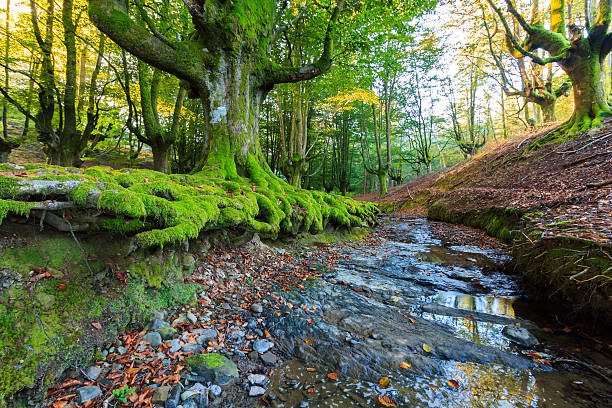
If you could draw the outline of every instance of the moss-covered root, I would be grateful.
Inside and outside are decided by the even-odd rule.
[[[197,237],[201,231],[232,227],[257,231],[266,236],[275,237],[281,234],[296,234],[300,232],[320,233],[329,222],[347,228],[374,224],[379,209],[373,204],[360,202],[337,195],[299,189],[291,186],[271,173],[268,168],[262,168],[254,157],[249,157],[249,178],[235,177],[230,180],[215,177],[214,169],[190,175],[180,174],[170,175],[148,170],[125,169],[118,171],[105,167],[93,167],[85,170],[56,167],[27,166],[28,178],[0,175],[0,221],[10,213],[25,217],[33,210],[61,212],[63,219],[85,223],[92,228],[134,234],[134,243],[142,247],[161,246],[178,243]],[[102,214],[96,217],[91,216],[92,209]]]
[[[582,112],[574,113],[567,121],[551,131],[541,138],[533,142],[525,151],[533,151],[544,145],[551,143],[562,143],[578,135],[587,131],[592,128],[600,126],[605,118],[612,116],[612,112],[606,107],[603,108],[595,105],[592,112]]]

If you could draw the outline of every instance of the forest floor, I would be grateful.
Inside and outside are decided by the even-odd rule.
[[[382,199],[376,192],[355,198],[360,200],[395,204],[397,214],[425,215],[432,204],[441,199],[453,198],[453,211],[467,212],[493,206],[517,208],[527,212],[536,211],[541,213],[536,223],[544,235],[570,236],[608,243],[612,242],[612,120],[608,120],[600,130],[587,133],[561,144],[548,144],[531,151],[529,147],[552,129],[544,128],[511,140],[500,146],[480,153],[469,160],[437,173],[427,175],[393,188]]]

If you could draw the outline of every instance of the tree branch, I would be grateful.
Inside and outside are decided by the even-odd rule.
[[[336,25],[340,14],[343,10],[345,0],[338,0],[336,5],[329,20],[324,40],[322,53],[317,61],[311,64],[304,66],[295,68],[289,67],[274,68],[270,65],[264,73],[263,87],[268,87],[278,83],[293,83],[311,79],[316,77],[328,71],[332,63],[332,55],[334,47],[334,37],[336,29]]]

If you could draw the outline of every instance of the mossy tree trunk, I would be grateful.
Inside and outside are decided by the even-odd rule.
[[[330,9],[331,15],[323,42],[323,50],[319,59],[303,67],[280,67],[272,62],[268,55],[271,45],[282,31],[275,20],[278,10],[277,1],[267,0],[230,2],[222,0],[210,0],[201,5],[193,0],[185,0],[184,4],[192,18],[196,31],[188,40],[172,41],[135,22],[123,6],[112,0],[89,0],[89,13],[93,23],[120,46],[152,66],[176,76],[189,86],[189,96],[200,98],[206,122],[204,152],[205,159],[197,166],[219,177],[228,178],[248,176],[263,169],[270,174],[261,151],[258,134],[258,119],[259,109],[265,97],[275,84],[297,82],[314,78],[330,68],[332,60],[334,30],[345,1],[340,0]],[[140,16],[145,22],[148,18],[141,7]]]
[[[606,100],[602,82],[603,64],[607,55],[612,49],[612,33],[608,33],[611,15],[611,2],[607,0],[599,0],[595,20],[591,21],[590,9],[587,15],[585,24],[586,36],[581,28],[571,25],[566,33],[565,4],[564,0],[552,0],[550,6],[550,29],[545,28],[540,17],[532,18],[531,24],[518,12],[512,0],[505,0],[509,12],[519,24],[526,34],[526,38],[522,42],[511,30],[503,11],[491,0],[487,0],[495,12],[500,17],[513,52],[530,58],[538,64],[543,65],[555,62],[559,64],[571,80],[574,96],[574,111],[571,118],[559,128],[563,135],[585,131],[591,127],[600,123],[603,117],[612,113]],[[544,59],[532,51],[543,49],[549,53],[550,57]],[[558,137],[552,133],[553,138]]]

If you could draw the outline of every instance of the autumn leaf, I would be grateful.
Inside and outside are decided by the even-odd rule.
[[[66,401],[57,401],[52,404],[53,408],[63,408],[69,403]]]
[[[315,370],[315,368],[309,367],[308,368],[307,366],[306,371],[310,372],[314,372]]]
[[[391,398],[387,396],[382,395],[378,397],[380,404],[386,407],[397,407],[397,405]]]
[[[379,379],[379,386],[384,389],[384,388],[388,388],[390,384],[390,379],[387,377],[383,377]]]
[[[468,315],[464,317],[467,318],[465,319],[472,321],[474,320],[474,317],[470,315]]]
[[[308,393],[312,393],[314,392],[314,388],[312,387],[310,388],[308,388],[307,391]]]
[[[459,388],[459,384],[456,380],[452,379],[447,381],[447,385],[451,387],[452,388],[457,389]]]
[[[327,377],[330,379],[335,381],[339,379],[339,375],[335,372],[331,372],[333,373],[329,373],[328,372]]]
[[[572,329],[571,328],[566,326],[566,328],[565,326],[562,330],[563,332],[568,333],[572,332]]]
[[[100,330],[102,329],[102,327],[100,323],[98,322],[92,322],[91,324],[95,329]]]
[[[311,346],[313,345],[312,341],[308,340],[310,339],[305,339],[304,341],[307,345]]]
[[[65,283],[59,283],[58,286],[58,291],[63,292],[66,290],[67,286]]]
[[[266,339],[271,337],[270,333],[266,330],[264,330],[264,336]]]
[[[410,364],[406,362],[400,362],[399,365],[400,368],[403,369],[407,369],[411,368],[411,364]]]
[[[424,343],[422,346],[423,350],[428,353],[431,352],[432,349],[431,348],[429,345]]]

